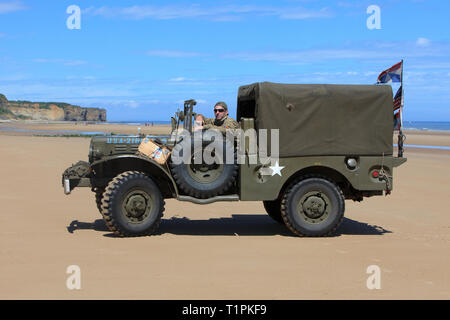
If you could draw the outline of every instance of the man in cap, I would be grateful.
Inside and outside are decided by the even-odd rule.
[[[233,118],[228,117],[228,108],[225,102],[220,101],[216,103],[214,107],[214,111],[215,119],[210,118],[206,118],[200,114],[197,115],[195,120],[197,125],[194,130],[209,129],[215,129],[226,135],[226,129],[238,129],[239,125],[236,120],[232,119]]]

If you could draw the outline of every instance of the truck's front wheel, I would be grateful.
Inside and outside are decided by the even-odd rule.
[[[103,187],[97,187],[93,189],[93,191],[95,194],[95,201],[98,209],[101,214],[102,212],[102,204],[103,194],[105,190],[105,188]]]
[[[129,171],[120,174],[113,179],[107,186],[103,195],[102,204],[102,214],[106,224],[111,231],[120,236],[145,236],[150,235],[155,232],[159,225],[164,211],[164,200],[158,187],[153,180],[141,172]]]
[[[322,177],[309,177],[290,186],[288,190],[282,198],[281,207],[282,217],[286,225],[291,231],[300,236],[307,236],[314,237],[331,235],[338,227],[343,220],[345,208],[345,202],[343,194],[339,187],[332,182]]]

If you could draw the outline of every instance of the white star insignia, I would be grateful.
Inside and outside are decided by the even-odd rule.
[[[275,165],[276,166],[272,166],[268,167],[272,170],[271,176],[275,176],[273,175],[277,174],[282,177],[281,170],[286,167],[282,166],[279,166],[278,161],[277,161]]]

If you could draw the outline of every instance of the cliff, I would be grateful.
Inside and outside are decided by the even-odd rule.
[[[4,95],[0,94],[0,119],[15,119],[24,120],[28,119],[37,120],[62,121],[106,121],[106,110],[98,108],[85,108],[65,103],[58,103],[50,102],[46,103],[42,102],[16,101],[8,101]]]

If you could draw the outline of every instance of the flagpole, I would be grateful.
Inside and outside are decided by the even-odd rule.
[[[401,98],[400,115],[400,128],[404,127],[403,126],[403,122],[402,111],[404,102],[403,87],[403,69],[404,65],[403,62],[403,58],[401,61],[402,65],[401,76]]]
[[[404,101],[403,88],[403,68],[404,70],[403,58],[401,61],[401,101],[400,108],[399,112],[400,124],[398,139],[398,157],[403,157],[403,146],[404,136],[402,132],[403,124],[403,105]]]

